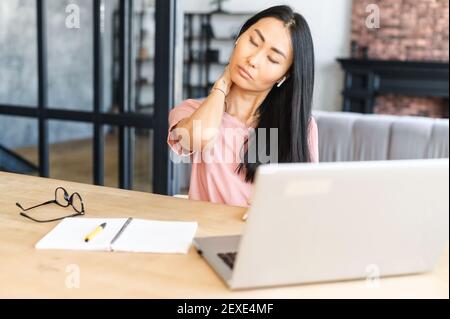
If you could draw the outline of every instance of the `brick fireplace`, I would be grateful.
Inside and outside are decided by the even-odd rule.
[[[351,36],[353,47],[362,48],[367,59],[381,60],[449,62],[449,0],[353,0],[352,31]],[[402,95],[389,94],[377,97],[374,106],[374,113],[426,116],[433,117],[448,117],[448,98],[430,97],[414,97]],[[371,29],[366,27],[366,19],[369,14],[365,9],[371,4],[377,4],[380,11],[380,28]]]

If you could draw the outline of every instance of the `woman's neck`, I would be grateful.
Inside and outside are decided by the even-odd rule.
[[[255,92],[244,90],[240,88],[235,85],[233,85],[230,89],[226,99],[227,103],[227,113],[235,117],[241,121],[245,123],[250,123],[254,120],[253,116],[255,115],[257,109],[261,104],[264,100],[270,91],[269,90],[262,92]]]

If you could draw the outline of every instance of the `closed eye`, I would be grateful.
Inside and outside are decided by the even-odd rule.
[[[275,64],[279,64],[280,63],[274,60],[268,56],[268,60],[271,62]]]
[[[258,47],[257,43],[254,41],[252,37],[250,37],[250,41],[254,46]]]

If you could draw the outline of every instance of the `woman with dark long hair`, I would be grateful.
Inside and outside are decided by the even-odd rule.
[[[203,100],[195,100],[191,99],[184,101],[170,112],[168,143],[177,154],[189,156],[192,161],[192,169],[189,193],[189,198],[239,206],[248,206],[257,167],[263,163],[284,162],[318,162],[318,138],[317,125],[311,114],[314,79],[314,53],[312,37],[306,20],[287,6],[275,6],[258,13],[247,21],[240,30],[228,65],[222,75],[215,83],[208,97]]]

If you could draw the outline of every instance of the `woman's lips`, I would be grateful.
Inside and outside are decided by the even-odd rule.
[[[253,79],[249,72],[242,68],[243,67],[238,66],[239,72],[241,76],[249,80],[252,80]]]

